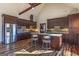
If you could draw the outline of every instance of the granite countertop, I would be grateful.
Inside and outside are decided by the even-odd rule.
[[[62,36],[64,34],[62,33],[51,33],[45,32],[47,33],[30,33],[33,34],[40,35],[44,35],[55,36]]]
[[[40,35],[44,35],[55,36],[62,36],[64,34],[60,33],[50,33],[52,34],[48,33],[39,33]]]

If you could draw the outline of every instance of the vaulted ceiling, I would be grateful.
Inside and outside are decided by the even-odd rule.
[[[68,9],[69,10],[78,8],[79,10],[79,3],[60,3],[62,4],[58,3],[50,3],[52,4],[48,3],[43,3],[35,7],[34,8],[33,10],[32,8],[26,12],[22,13],[24,14],[19,15],[19,17],[20,17],[24,18],[29,19],[29,15],[31,14],[35,15],[36,18],[38,16],[36,15],[40,15],[39,14],[42,10],[50,5],[50,7],[52,7],[54,9],[59,9],[57,8],[62,9]],[[0,13],[4,13],[9,14],[16,16],[17,14],[17,17],[19,13],[30,7],[32,4],[31,5],[28,3],[0,3]]]
[[[57,8],[62,9],[64,8],[64,9],[76,9],[79,8],[79,4],[78,3],[28,3],[30,5],[28,8],[26,8],[19,13],[20,16],[21,14],[28,12],[30,10],[33,8],[35,10],[37,8],[37,9],[39,9],[37,8],[39,5],[44,4],[42,5],[44,7],[46,6],[46,7],[50,5],[51,8],[51,6],[55,9]],[[35,7],[37,7],[35,8]],[[40,9],[40,10],[42,10]],[[44,5],[44,6],[43,5]]]
[[[17,9],[18,14],[28,8],[32,6],[30,5],[34,5],[33,4],[25,3],[0,3],[0,10],[2,11],[11,10],[11,11],[15,9],[16,11]],[[48,3],[43,3],[35,7],[33,11],[37,11],[35,10],[42,7],[41,6],[45,5],[46,6],[50,5],[54,7],[54,8],[70,8],[68,9],[73,8],[79,8],[79,3],[61,3],[63,4],[57,3],[50,3],[52,4]],[[31,9],[28,11],[29,12]],[[27,13],[26,11],[25,13]],[[57,7],[57,6],[58,6],[59,7]],[[40,8],[40,10],[41,10],[41,9]]]
[[[23,13],[28,11],[36,7],[42,3],[29,3],[30,5],[30,7],[26,8],[26,9],[19,13],[19,15],[23,14]]]

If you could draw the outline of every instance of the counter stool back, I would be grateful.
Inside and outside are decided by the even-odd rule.
[[[38,35],[32,35],[32,46],[37,46],[38,39]]]
[[[50,41],[50,36],[44,36],[42,41],[43,43],[42,44],[42,48],[45,49],[50,49],[50,45],[51,39]]]

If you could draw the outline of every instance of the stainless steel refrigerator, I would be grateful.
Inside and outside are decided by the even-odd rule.
[[[7,44],[11,43],[16,42],[16,24],[5,23],[5,29],[4,33],[5,31],[4,35],[5,37],[3,41],[5,41],[2,43]]]

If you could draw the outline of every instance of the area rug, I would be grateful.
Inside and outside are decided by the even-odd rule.
[[[39,47],[32,47],[28,49],[22,49],[13,53],[17,56],[56,56],[57,55],[59,51],[53,50],[49,49],[51,50],[44,50]]]

